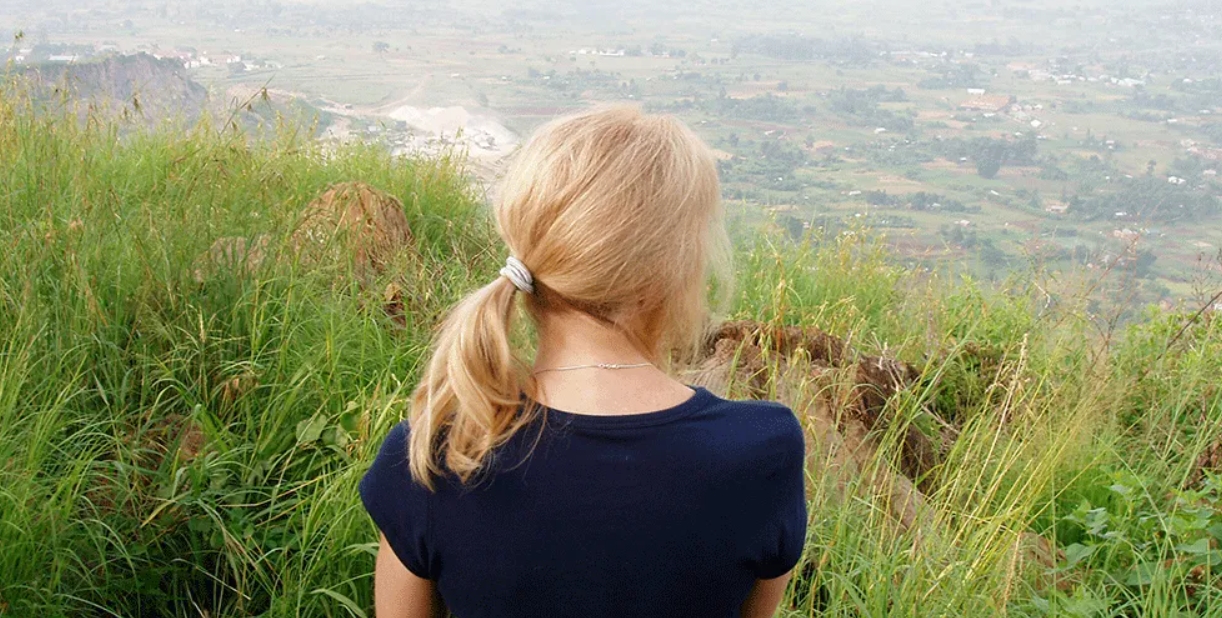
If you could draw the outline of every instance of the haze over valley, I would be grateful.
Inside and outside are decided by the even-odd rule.
[[[1053,288],[1099,288],[1093,293],[1130,317],[1144,305],[1185,306],[1222,279],[1222,224],[1218,172],[1222,164],[1222,9],[1209,0],[1098,2],[1007,1],[949,2],[593,2],[576,5],[548,2],[234,2],[13,2],[0,2],[0,35],[14,43],[0,52],[13,71],[38,70],[49,83],[98,63],[133,64],[132,54],[163,60],[159,67],[207,89],[207,103],[167,85],[165,77],[123,67],[77,83],[77,90],[106,91],[119,107],[144,104],[138,116],[153,124],[162,117],[193,120],[203,113],[269,126],[281,117],[313,128],[321,140],[378,142],[399,153],[463,151],[471,172],[488,184],[525,134],[548,117],[599,102],[632,101],[683,117],[717,150],[728,207],[738,228],[772,226],[795,238],[827,238],[861,228],[880,234],[909,265],[1001,281],[1015,271],[1036,272]]]

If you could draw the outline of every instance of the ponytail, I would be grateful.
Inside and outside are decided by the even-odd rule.
[[[728,282],[717,167],[709,148],[673,117],[645,115],[637,107],[612,106],[558,119],[539,129],[505,172],[494,210],[498,233],[512,254],[497,280],[470,295],[452,310],[440,328],[425,373],[410,402],[411,438],[409,459],[413,478],[432,489],[435,477],[452,475],[465,484],[482,470],[492,452],[542,413],[542,406],[522,402],[537,395],[529,369],[509,340],[519,290],[523,293],[524,309],[538,324],[545,315],[558,311],[582,311],[611,324],[664,367],[671,350],[694,348],[708,314],[708,275],[715,273],[719,291]]]
[[[465,483],[481,469],[490,451],[499,446],[530,420],[529,410],[519,413],[522,406],[521,393],[528,374],[510,342],[516,287],[507,277],[498,277],[495,281],[474,292],[453,308],[442,324],[426,371],[410,402],[411,440],[409,462],[413,477],[428,488],[433,489],[433,479],[447,471]]]

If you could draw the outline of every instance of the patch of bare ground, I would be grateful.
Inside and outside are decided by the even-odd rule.
[[[924,183],[910,179],[905,177],[892,174],[881,174],[876,177],[876,187],[880,190],[891,192],[913,192],[918,191],[925,187]]]
[[[1043,227],[1044,221],[1039,219],[1022,219],[1007,222],[1009,227],[1014,228],[1028,232],[1037,232]]]
[[[1038,177],[1040,172],[1040,168],[1032,166],[1026,167],[1008,166],[1002,168],[998,173],[998,177],[1002,178],[1013,179],[1031,177]]]
[[[770,93],[774,95],[783,97],[790,93],[780,91],[781,80],[767,80],[765,81],[743,82],[734,85],[727,89],[727,96],[739,98],[748,98]]]
[[[945,159],[937,159],[937,160],[925,162],[920,164],[921,167],[928,170],[968,171],[968,169],[962,164]]]

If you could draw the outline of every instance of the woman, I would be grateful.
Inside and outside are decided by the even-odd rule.
[[[581,617],[772,616],[804,546],[805,522],[803,433],[791,410],[773,403],[728,401],[678,382],[665,371],[672,351],[693,350],[703,331],[711,276],[727,255],[715,164],[708,149],[691,131],[670,117],[644,115],[634,108],[616,106],[560,119],[542,128],[524,148],[506,178],[494,214],[510,255],[500,277],[457,304],[441,327],[426,371],[411,400],[409,421],[394,428],[360,486],[363,501],[382,534],[375,573],[375,603],[379,618],[429,617],[448,610],[458,617]],[[512,323],[519,297],[536,335],[532,362],[524,361]]]

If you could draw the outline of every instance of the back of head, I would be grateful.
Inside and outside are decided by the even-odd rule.
[[[717,273],[724,291],[727,244],[722,223],[716,167],[708,148],[684,125],[671,117],[644,114],[634,107],[616,105],[558,119],[540,128],[521,151],[506,175],[495,211],[498,230],[512,253],[529,272],[532,286],[501,277],[472,294],[452,310],[436,339],[434,354],[412,400],[411,466],[416,479],[426,483],[446,469],[465,481],[481,469],[490,451],[532,419],[521,407],[521,396],[533,390],[528,370],[509,340],[515,293],[522,289],[528,311],[538,320],[551,311],[581,311],[619,330],[656,362],[665,362],[670,351],[695,345],[706,322],[709,275]]]

